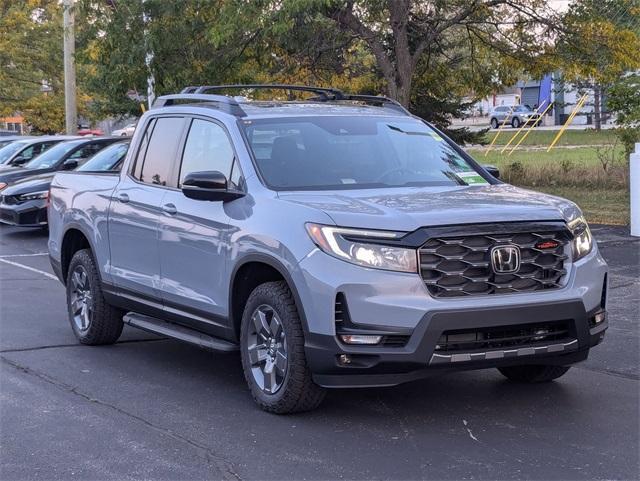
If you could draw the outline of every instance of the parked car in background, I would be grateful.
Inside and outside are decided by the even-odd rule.
[[[22,179],[61,170],[73,170],[84,163],[88,158],[109,145],[120,140],[120,138],[107,137],[105,138],[91,138],[87,139],[79,138],[58,143],[30,161],[22,166],[5,168],[0,170],[0,192],[9,185],[14,183]]]
[[[116,343],[125,324],[213,350],[239,350],[244,376],[255,401],[265,411],[285,413],[314,409],[322,401],[325,387],[391,386],[444,371],[496,368],[510,380],[527,383],[550,381],[562,376],[604,338],[606,328],[607,268],[580,209],[571,201],[511,186],[498,180],[436,128],[410,114],[395,101],[381,97],[346,94],[338,90],[295,86],[250,86],[307,91],[315,96],[303,101],[246,101],[236,97],[200,93],[163,96],[143,116],[119,175],[61,172],[52,179],[49,212],[49,253],[54,272],[65,285],[70,326],[80,343],[90,345]],[[549,390],[529,389],[526,395],[539,396],[542,407]],[[206,86],[204,92],[230,88]]]
[[[112,132],[112,136],[132,136],[134,132],[136,127],[136,123],[134,122],[135,123],[131,123],[120,129],[115,130]]]
[[[522,124],[527,123],[532,124],[541,116],[527,105],[519,105],[517,106],[498,106],[493,109],[490,114],[490,123],[492,128],[496,129],[504,123],[506,125],[510,125],[514,128],[519,128]]]
[[[0,139],[0,149],[7,145],[16,141],[23,140],[27,140],[33,137],[28,136],[16,135],[15,135],[12,135],[8,136],[1,136]]]
[[[101,129],[83,128],[78,130],[77,134],[80,136],[100,136],[104,135],[104,133]]]
[[[43,227],[47,225],[47,210],[50,184],[56,172],[52,172],[24,179],[0,191],[0,223],[25,227]],[[107,146],[94,155],[85,163],[75,170],[79,172],[90,172],[119,171],[120,167],[128,149],[129,141],[122,141]]]
[[[25,164],[45,151],[49,148],[63,141],[79,138],[74,136],[41,136],[37,137],[20,139],[10,143],[0,149],[0,168],[3,168]]]

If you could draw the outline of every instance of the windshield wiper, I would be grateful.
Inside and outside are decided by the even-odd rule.
[[[431,134],[427,132],[406,131],[403,130],[398,127],[391,125],[387,124],[388,127],[392,130],[408,135],[427,136],[431,136]]]

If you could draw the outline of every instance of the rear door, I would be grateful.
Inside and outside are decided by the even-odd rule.
[[[166,310],[186,313],[200,329],[223,336],[228,329],[227,316],[228,293],[227,268],[226,260],[229,247],[230,229],[223,202],[200,201],[188,198],[179,190],[168,190],[164,196],[160,221],[160,248],[161,278],[160,287]],[[177,170],[177,187],[181,186],[182,181],[188,173],[200,171],[220,171],[229,179],[239,177],[236,165],[236,173],[232,174],[235,156],[231,140],[224,126],[209,119],[193,118],[190,123],[183,149],[179,156],[180,164]]]
[[[160,300],[159,288],[160,278],[160,260],[158,242],[158,225],[163,197],[171,187],[171,178],[178,147],[181,141],[185,119],[177,116],[151,118],[147,123],[131,170],[121,177],[121,181],[114,192],[109,217],[109,242],[111,254],[111,263],[110,270],[115,284],[122,290],[140,298],[149,300],[154,303]]]

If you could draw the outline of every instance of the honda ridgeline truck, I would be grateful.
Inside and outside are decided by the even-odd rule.
[[[541,382],[559,378],[603,339],[606,325],[607,267],[578,206],[564,199],[517,188],[500,181],[438,130],[385,97],[350,95],[335,89],[288,86],[267,86],[308,95],[297,101],[255,100],[221,94],[230,86],[185,88],[185,93],[162,97],[140,120],[120,173],[59,172],[51,184],[48,247],[54,271],[66,287],[70,324],[80,343],[91,345],[116,343],[125,324],[214,350],[239,350],[245,378],[258,405],[269,412],[286,413],[314,409],[323,399],[325,388],[389,386],[452,370],[495,368],[512,381]],[[232,86],[244,93],[265,92],[255,86]]]

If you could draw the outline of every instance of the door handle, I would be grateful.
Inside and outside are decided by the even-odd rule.
[[[170,215],[173,215],[177,213],[177,209],[174,204],[170,203],[166,204],[165,203],[162,207],[162,210],[166,213]]]
[[[129,202],[129,196],[125,193],[119,193],[117,196],[117,198],[120,202],[125,203]]]

